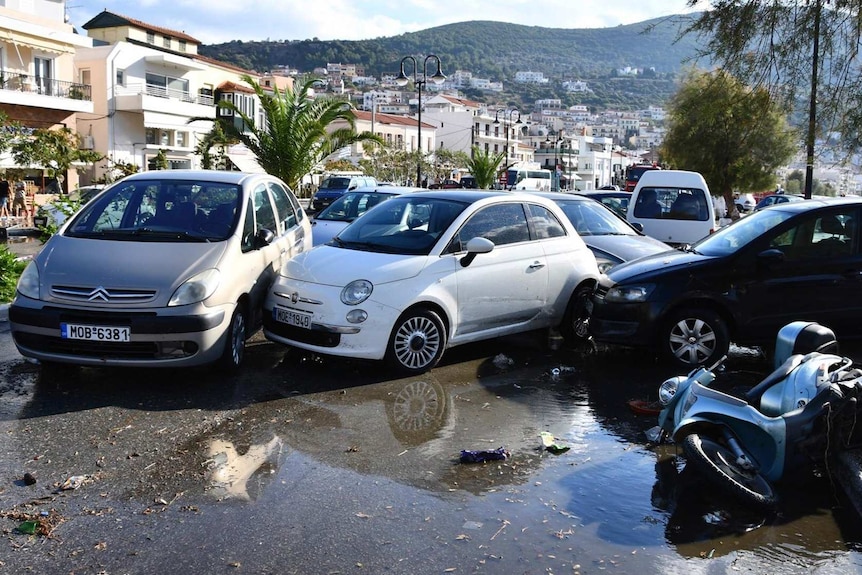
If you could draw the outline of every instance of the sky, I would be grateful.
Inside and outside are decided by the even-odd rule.
[[[82,25],[105,9],[152,25],[183,32],[208,45],[236,40],[303,40],[315,38],[322,40],[357,40],[393,36],[457,22],[487,20],[555,28],[605,28],[688,12],[685,0],[496,0],[492,3],[487,0],[247,0],[66,0],[66,8],[71,22],[83,35]]]

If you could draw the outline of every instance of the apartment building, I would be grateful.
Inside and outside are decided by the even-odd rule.
[[[8,0],[0,5],[0,109],[8,118],[26,129],[48,128],[65,126],[74,130],[78,113],[93,113],[94,105],[89,81],[79,75],[75,67],[74,57],[76,50],[92,45],[92,40],[74,33],[73,27],[65,22],[65,2],[61,0]],[[0,169],[14,169],[25,170],[25,178],[39,188],[55,182],[47,182],[47,171],[40,167],[18,166],[9,152],[0,154]],[[75,187],[78,182],[77,172],[71,169],[64,179],[66,187]],[[87,148],[90,142],[86,139],[81,144]]]
[[[260,77],[251,72],[198,54],[199,41],[186,33],[155,26],[105,10],[83,25],[93,42],[93,47],[80,49],[73,58],[81,78],[91,82],[94,106],[91,113],[77,114],[77,131],[91,139],[95,150],[109,158],[88,175],[94,180],[105,176],[114,177],[114,163],[131,163],[143,170],[156,168],[157,158],[166,157],[169,169],[200,168],[200,158],[195,149],[218,115],[224,119],[231,119],[241,128],[241,122],[231,111],[217,108],[216,102],[221,99],[230,100],[257,123],[265,120],[254,92],[241,80],[244,73],[260,82]],[[246,155],[236,155],[235,167],[246,170],[252,168]],[[269,77],[273,83],[282,79]]]

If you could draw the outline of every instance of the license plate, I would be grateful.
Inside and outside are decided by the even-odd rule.
[[[118,326],[102,326],[61,323],[60,327],[61,331],[61,337],[65,339],[71,339],[95,341],[118,342],[130,342],[130,328]]]
[[[273,309],[273,317],[275,321],[306,329],[310,329],[311,325],[311,320],[312,314],[277,307]]]

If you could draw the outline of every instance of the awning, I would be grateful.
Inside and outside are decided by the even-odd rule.
[[[205,71],[209,69],[206,65],[195,61],[190,58],[166,53],[161,54],[145,56],[144,60],[148,63],[190,71]]]
[[[259,173],[266,173],[264,169],[259,165],[255,157],[250,154],[241,154],[228,152],[227,156],[234,165],[242,172]]]

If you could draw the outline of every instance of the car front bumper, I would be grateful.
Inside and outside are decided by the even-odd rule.
[[[206,308],[202,305],[152,310],[132,310],[112,311],[81,308],[60,307],[18,297],[8,310],[13,340],[21,355],[42,361],[92,366],[157,367],[181,367],[207,364],[217,360],[221,355],[227,330],[233,310],[228,307]],[[60,328],[63,322],[86,325],[128,327],[130,331],[130,342],[95,341],[63,338]]]

